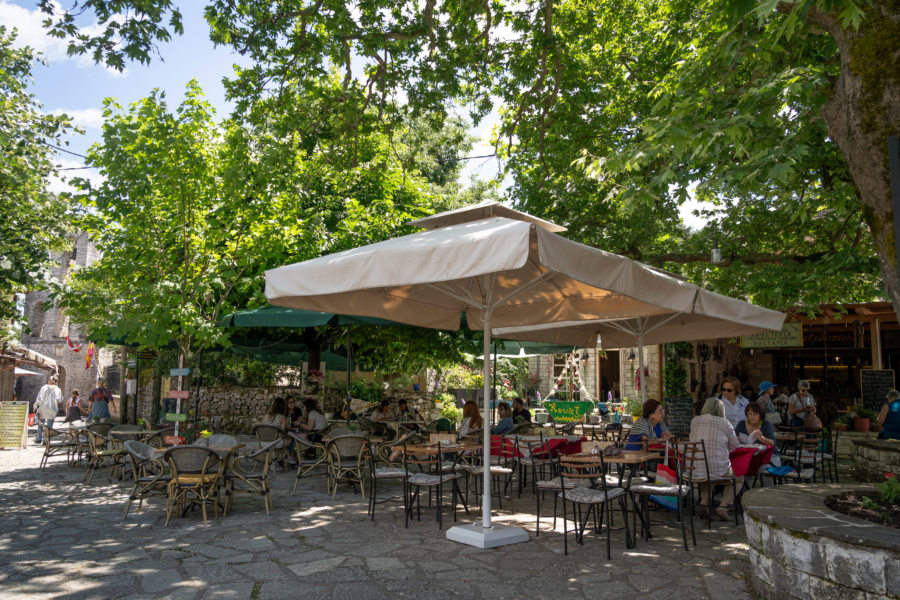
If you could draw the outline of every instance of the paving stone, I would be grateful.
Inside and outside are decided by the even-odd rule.
[[[174,569],[167,569],[160,571],[152,571],[144,575],[141,582],[141,588],[147,592],[161,592],[181,581],[182,577],[178,570]]]

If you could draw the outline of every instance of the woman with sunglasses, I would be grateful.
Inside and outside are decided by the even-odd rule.
[[[797,382],[798,392],[790,396],[788,412],[791,418],[790,427],[800,428],[803,427],[807,414],[816,414],[816,404],[813,396],[809,393],[810,385],[807,380],[802,379]]]
[[[721,385],[721,394],[719,397],[723,404],[724,410],[724,418],[734,427],[744,419],[745,415],[744,411],[750,400],[740,394],[740,382],[735,376],[726,376]]]

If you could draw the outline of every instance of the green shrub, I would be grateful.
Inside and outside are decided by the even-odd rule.
[[[451,421],[451,423],[459,423],[462,417],[462,409],[458,408],[455,403],[455,399],[450,401],[444,401],[441,408],[441,415]]]

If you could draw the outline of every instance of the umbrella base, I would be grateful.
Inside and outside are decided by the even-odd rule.
[[[456,526],[449,529],[446,534],[447,539],[453,541],[481,548],[491,548],[529,541],[529,534],[523,528],[496,524],[486,530],[480,521],[471,524]]]

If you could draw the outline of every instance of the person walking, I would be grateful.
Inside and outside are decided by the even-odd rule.
[[[44,424],[48,427],[52,428],[59,409],[59,405],[62,400],[62,393],[57,384],[58,379],[56,375],[51,375],[46,383],[39,391],[34,404],[34,411],[37,415],[38,421],[38,430],[35,439],[35,443],[39,444],[43,444]]]
[[[67,402],[66,409],[65,423],[70,423],[81,420],[86,415],[86,410],[82,409],[83,400],[78,389],[73,389],[70,397]]]
[[[97,383],[97,387],[92,391],[88,399],[90,404],[89,408],[90,410],[88,420],[93,422],[111,418],[109,410],[109,404],[112,400],[111,392],[105,387],[106,379],[100,378]]]

